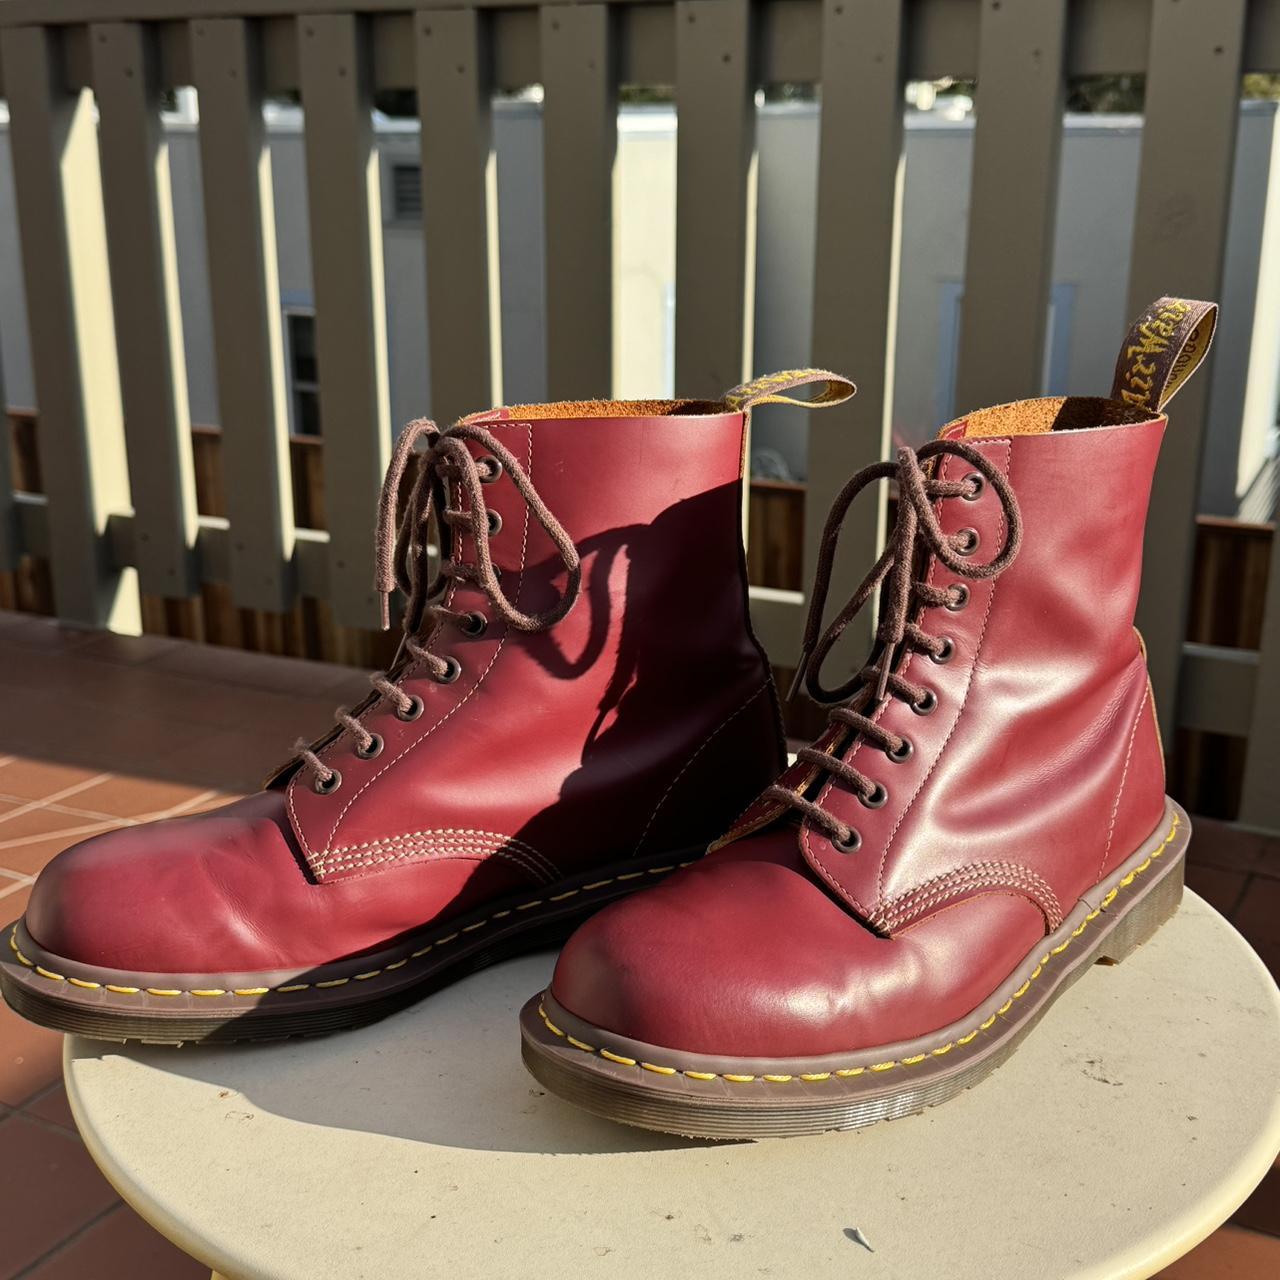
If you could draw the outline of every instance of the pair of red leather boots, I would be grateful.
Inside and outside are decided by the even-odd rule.
[[[1041,398],[978,411],[851,479],[828,518],[800,665],[810,696],[833,705],[827,730],[788,767],[768,661],[751,631],[740,530],[745,432],[751,406],[821,382],[813,406],[845,399],[852,385],[811,370],[758,379],[715,402],[587,402],[494,409],[445,429],[415,422],[397,445],[380,512],[378,586],[407,595],[400,656],[365,699],[257,794],[210,813],[100,835],[59,855],[38,878],[25,917],[10,927],[0,974],[8,1003],[35,1022],[91,1036],[164,1042],[266,1039],[364,1024],[481,965],[568,936],[550,987],[521,1014],[525,1062],[550,1090],[606,1117],[686,1134],[760,1136],[853,1127],[943,1101],[998,1066],[1058,995],[1095,959],[1120,960],[1177,908],[1189,823],[1164,793],[1162,752],[1134,613],[1150,484],[1166,419],[1160,410],[1207,351],[1217,309],[1208,304],[1161,298],[1130,330],[1110,398]],[[897,519],[886,551],[824,632],[820,623],[841,520],[858,492],[877,479],[897,480]],[[828,687],[821,671],[835,638],[878,590],[878,640],[864,669]],[[431,517],[443,547],[440,574],[427,576]]]

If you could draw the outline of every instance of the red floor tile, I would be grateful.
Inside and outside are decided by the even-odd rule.
[[[64,1084],[59,1084],[36,1096],[22,1107],[21,1114],[53,1124],[71,1133],[77,1132]]]
[[[25,800],[40,800],[88,781],[104,771],[100,768],[85,768],[44,760],[15,756],[6,763],[0,764],[0,796],[10,796]],[[74,804],[74,796],[67,799],[67,804]]]
[[[0,1121],[0,1204],[4,1205],[6,1223],[0,1255],[0,1280],[8,1280],[49,1252],[72,1232],[86,1225],[118,1199],[94,1165],[78,1138],[58,1132],[18,1114]]]
[[[37,1026],[21,1018],[0,1001],[0,1104],[19,1107],[61,1080],[61,1060],[62,1038],[59,1034]],[[23,913],[30,890],[0,898],[0,925],[7,925]],[[6,930],[2,946],[8,946]]]
[[[0,801],[0,866],[9,871],[25,874],[36,874],[60,851],[82,840],[118,825],[119,819],[103,819],[59,812],[53,809],[42,807],[30,809]]]
[[[77,795],[74,800],[75,806],[115,816],[136,819],[151,815],[187,809],[206,800],[212,788],[202,788],[183,783],[160,781],[154,779],[124,776],[111,776]],[[3,826],[0,826],[0,844],[3,843]],[[0,866],[4,860],[0,854]]]
[[[1220,1229],[1187,1255],[1158,1274],[1160,1280],[1274,1280],[1280,1273],[1280,1239],[1235,1227],[1228,1226]]]
[[[23,1280],[128,1280],[208,1280],[209,1269],[178,1250],[126,1205],[123,1204],[30,1271]]]

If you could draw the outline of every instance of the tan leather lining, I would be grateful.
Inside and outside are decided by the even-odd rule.
[[[520,418],[534,420],[572,418],[630,418],[712,414],[731,411],[721,402],[701,400],[586,400],[524,405],[503,406],[512,414]]]
[[[1136,424],[1152,420],[1150,411],[1100,397],[1071,396],[1028,399],[977,410],[954,420],[942,429],[941,436],[963,425],[963,438],[1043,434],[1053,431],[1076,430],[1123,424]]]

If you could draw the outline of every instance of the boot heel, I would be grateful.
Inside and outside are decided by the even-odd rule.
[[[1185,856],[1180,856],[1162,878],[1138,903],[1134,905],[1100,943],[1095,958],[1096,963],[1119,964],[1153,936],[1158,929],[1176,913],[1182,899],[1184,884]]]

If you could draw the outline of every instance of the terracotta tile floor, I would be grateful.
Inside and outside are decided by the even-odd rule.
[[[350,669],[266,657],[150,637],[133,638],[76,632],[39,619],[0,613],[0,925],[21,915],[35,875],[55,853],[90,834],[168,814],[196,811],[250,790],[286,754],[295,735],[323,730],[336,703],[356,700],[366,687],[363,675]],[[188,1280],[208,1273],[165,1241],[122,1203],[91,1163],[75,1132],[60,1078],[60,1037],[20,1020],[0,1002],[0,1203],[5,1209],[0,1237],[0,1280],[113,1280],[144,1275],[151,1280]],[[1280,971],[1280,843],[1201,820],[1197,825],[1188,882],[1248,935],[1275,973]],[[1270,1280],[1280,1274],[1280,1170],[1275,1170],[1233,1221],[1163,1275],[1169,1280]]]

